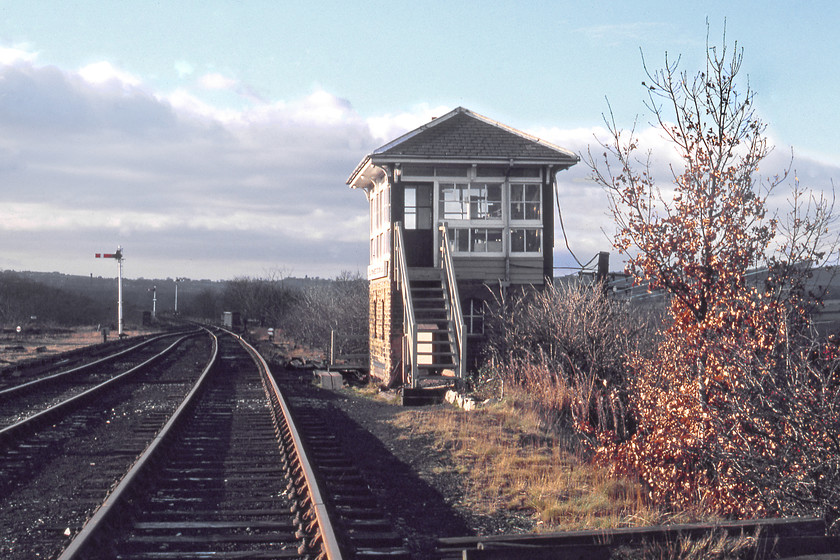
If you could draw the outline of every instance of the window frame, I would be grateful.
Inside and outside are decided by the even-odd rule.
[[[468,335],[481,336],[485,334],[486,312],[486,301],[479,298],[469,297],[462,302],[462,309],[465,326]],[[476,322],[480,322],[480,330],[475,330]]]
[[[438,201],[438,219],[442,221],[475,222],[504,222],[504,182],[496,182],[469,178],[465,181],[437,181]],[[458,196],[449,196],[456,193]]]
[[[510,186],[509,203],[510,221],[518,223],[524,222],[537,223],[542,223],[542,218],[543,214],[542,207],[543,203],[542,198],[542,185],[538,183],[522,181],[510,181]],[[535,201],[528,198],[528,190],[532,188],[537,193]],[[536,217],[529,217],[529,206],[536,210]],[[517,212],[513,211],[515,207],[521,208],[521,217],[517,217]],[[521,188],[521,196],[515,196],[513,192]]]
[[[510,253],[511,257],[532,256],[542,255],[544,238],[542,227],[509,227],[509,233]],[[537,233],[538,249],[530,251],[526,250],[528,246],[528,240],[527,236],[529,232]],[[524,232],[522,243],[523,251],[516,250],[516,246],[519,241],[514,239],[516,232]]]
[[[495,227],[473,227],[467,225],[465,226],[454,226],[449,228],[450,238],[450,250],[455,255],[463,256],[467,255],[472,256],[491,256],[496,257],[504,255],[505,251],[505,229],[503,226]],[[489,248],[491,243],[499,242],[499,249],[495,251],[486,250],[482,251],[478,251],[474,250],[478,242],[483,238],[484,247]],[[498,233],[498,240],[487,241],[491,233]],[[463,250],[459,247],[462,243],[466,243],[467,251]],[[463,241],[466,236],[466,242]]]

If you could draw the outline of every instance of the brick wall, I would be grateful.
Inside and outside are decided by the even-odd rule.
[[[402,336],[401,323],[402,316],[399,306],[395,306],[395,299],[398,299],[395,283],[387,278],[372,280],[369,286],[369,333],[370,371],[373,376],[384,382],[388,382],[390,374],[399,358],[400,347],[398,338]]]

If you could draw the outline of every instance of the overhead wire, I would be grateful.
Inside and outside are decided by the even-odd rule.
[[[559,191],[556,179],[552,182],[554,183],[555,199],[558,211],[559,221],[566,248],[582,270],[586,265],[582,264],[570,247],[568,237],[565,229],[559,198]]]

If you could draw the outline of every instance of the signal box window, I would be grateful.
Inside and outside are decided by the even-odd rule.
[[[405,187],[405,205],[404,226],[406,230],[427,229],[432,229],[432,210],[433,206],[432,197],[432,185],[414,185]]]

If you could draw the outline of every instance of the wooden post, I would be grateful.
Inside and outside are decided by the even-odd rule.
[[[598,259],[598,266],[596,276],[596,282],[606,282],[607,277],[609,273],[609,260],[610,252],[599,252]]]

